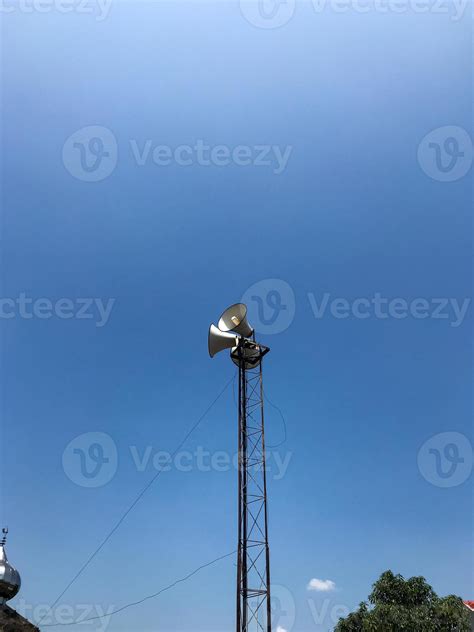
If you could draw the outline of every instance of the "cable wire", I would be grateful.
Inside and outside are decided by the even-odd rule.
[[[133,509],[148,490],[158,478],[162,472],[160,469],[156,474],[140,492],[132,503],[119,519],[115,525],[101,543],[89,557],[79,570],[69,582],[53,603],[51,609],[55,607],[59,601],[94,559],[112,536],[118,529],[128,515]],[[235,378],[235,373],[217,396],[191,428],[170,457],[171,462],[177,453],[182,447],[190,436],[224,393]],[[43,615],[38,625],[42,622],[46,615]]]
[[[281,418],[283,426],[284,432],[284,437],[279,443],[271,445],[269,444],[266,446],[269,448],[276,448],[286,443],[287,439],[287,426],[285,417],[283,413],[279,407],[270,400],[266,394],[265,390],[263,387],[262,389],[264,396],[264,398],[273,408],[277,410]]]
[[[237,549],[232,552],[221,556],[207,563],[200,566],[186,576],[175,581],[171,584],[150,595],[147,596],[137,601],[129,603],[107,614],[94,616],[80,621],[76,621],[65,623],[60,623],[46,624],[42,627],[55,627],[61,625],[76,625],[112,616],[127,609],[141,604],[148,600],[155,598],[164,592],[171,589],[178,584],[186,581],[202,570],[212,565],[237,553]]]

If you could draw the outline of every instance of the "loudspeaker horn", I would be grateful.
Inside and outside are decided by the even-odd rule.
[[[250,325],[247,319],[247,306],[242,303],[236,303],[225,310],[222,315],[218,323],[218,328],[223,332],[233,332],[247,338],[253,335],[253,329]]]
[[[222,331],[213,324],[210,325],[208,337],[208,348],[210,357],[214,357],[219,352],[225,349],[238,346],[239,342],[239,337],[233,334]]]

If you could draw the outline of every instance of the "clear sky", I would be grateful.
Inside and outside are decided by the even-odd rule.
[[[473,598],[471,497],[472,483],[472,305],[463,302],[472,294],[472,141],[472,6],[444,5],[450,12],[422,11],[408,1],[404,11],[361,10],[354,3],[343,13],[331,3],[265,6],[263,13],[237,2],[116,2],[109,6],[76,4],[69,14],[59,2],[40,5],[6,3],[2,15],[2,391],[2,497],[0,521],[10,527],[9,557],[22,573],[23,589],[12,605],[36,619],[35,606],[53,603],[156,472],[159,451],[172,452],[234,375],[234,365],[222,354],[211,361],[207,355],[207,328],[227,305],[246,297],[261,340],[272,348],[266,360],[267,431],[270,447],[270,538],[277,626],[293,632],[330,631],[341,607],[356,608],[382,570],[425,576],[439,593]],[[185,454],[155,481],[97,555],[60,600],[49,623],[96,615],[157,591],[218,556],[234,551],[236,543],[237,473],[225,460],[236,452],[236,410],[230,384],[183,446]],[[229,557],[156,598],[107,620],[109,632],[228,632],[234,627],[235,564]],[[81,628],[104,631],[103,620]]]

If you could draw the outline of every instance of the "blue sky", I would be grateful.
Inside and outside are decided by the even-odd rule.
[[[2,14],[2,286],[3,299],[47,300],[31,319],[19,313],[18,303],[1,303],[11,317],[2,316],[2,522],[10,525],[9,557],[22,573],[24,587],[15,602],[19,609],[52,603],[157,471],[148,455],[173,450],[232,377],[235,368],[225,356],[207,358],[207,328],[227,305],[247,296],[257,329],[275,317],[275,324],[259,337],[272,348],[265,367],[266,396],[283,412],[288,438],[273,452],[289,466],[269,477],[272,579],[283,611],[277,625],[296,632],[332,630],[335,606],[356,607],[380,573],[388,568],[407,576],[423,574],[439,593],[473,598],[471,547],[472,388],[471,305],[458,323],[454,312],[472,293],[472,146],[463,145],[465,174],[437,168],[433,151],[446,140],[472,138],[472,7],[458,21],[447,13],[335,11],[331,6],[319,13],[308,3],[296,5],[293,17],[278,28],[259,28],[237,2],[115,2],[102,20],[96,13],[20,10]],[[164,471],[61,600],[63,621],[140,599],[236,547],[236,471],[231,467],[203,471],[193,456],[191,471]],[[235,565],[227,558],[154,600],[111,618],[110,632],[233,630]],[[236,445],[235,403],[229,386],[182,448],[186,451],[235,454]],[[105,456],[118,463],[106,485],[86,488],[70,443],[86,433],[106,433]],[[370,316],[361,319],[352,312],[355,300],[378,296],[406,303],[405,317],[377,317],[372,302],[364,304]],[[464,462],[450,480],[436,474],[435,454],[454,444]],[[267,434],[271,446],[285,438],[281,415],[267,403]],[[266,301],[270,291],[278,291],[286,313],[273,313]],[[307,591],[313,578],[335,582],[335,591]],[[196,150],[200,143],[216,149],[210,165]],[[81,145],[105,160],[94,172],[95,154],[80,162]],[[425,319],[412,315],[416,299],[424,301]],[[312,312],[326,297],[329,305],[319,319]],[[449,302],[438,307],[446,317],[436,318],[434,298]],[[332,301],[345,300],[339,313]],[[267,307],[262,320],[258,299]],[[98,621],[85,629],[102,630]]]

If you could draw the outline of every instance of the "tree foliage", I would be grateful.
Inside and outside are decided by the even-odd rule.
[[[432,588],[423,577],[414,577],[406,579],[400,575],[395,575],[390,571],[386,571],[375,583],[367,602],[362,602],[357,610],[338,622],[334,632],[467,632],[471,630],[469,613],[460,598],[453,595],[442,598],[438,597]]]

